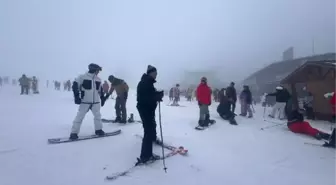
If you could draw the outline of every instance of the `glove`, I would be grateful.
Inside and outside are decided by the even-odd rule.
[[[78,97],[80,96],[76,96],[74,100],[76,102],[74,103],[78,105],[81,104],[81,99]]]
[[[157,101],[163,102],[162,101],[164,95],[164,92],[162,91],[158,91],[157,94]]]

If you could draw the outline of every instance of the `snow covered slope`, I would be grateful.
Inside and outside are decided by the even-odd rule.
[[[165,142],[185,146],[189,151],[189,156],[185,157],[178,155],[167,159],[168,173],[164,173],[161,161],[145,167],[140,167],[127,176],[118,179],[112,182],[104,181],[105,176],[117,172],[122,171],[132,166],[140,153],[141,140],[133,135],[143,133],[141,124],[131,124],[123,126],[112,124],[104,124],[104,131],[111,131],[121,127],[122,132],[119,136],[55,145],[48,145],[46,139],[56,137],[68,137],[72,122],[77,110],[71,92],[55,91],[51,89],[41,89],[40,95],[19,96],[19,87],[5,87],[0,89],[1,114],[0,119],[0,185],[101,185],[105,184],[128,185],[170,185],[174,184],[197,185],[335,185],[335,150],[303,144],[306,142],[320,143],[307,137],[290,133],[284,125],[261,131],[260,127],[273,124],[263,121],[263,108],[256,106],[256,114],[253,119],[237,118],[238,126],[231,126],[217,116],[215,102],[211,107],[211,117],[217,120],[216,124],[204,131],[198,131],[194,129],[198,120],[198,108],[196,102],[180,102],[186,107],[167,107],[168,99],[161,103],[163,133]],[[115,118],[114,100],[110,99],[102,109],[103,118]],[[83,123],[80,134],[93,134],[93,118],[90,112]],[[132,92],[127,103],[128,113],[135,113],[135,119],[139,119],[135,105],[135,94]],[[324,131],[330,132],[330,126],[323,126]],[[160,148],[155,147],[155,153],[160,154]],[[321,126],[317,122],[314,126]]]

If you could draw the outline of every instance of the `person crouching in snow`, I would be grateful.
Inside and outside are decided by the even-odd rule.
[[[310,126],[310,124],[306,121],[304,121],[304,118],[302,114],[297,110],[293,110],[289,115],[287,119],[288,119],[287,125],[289,129],[290,130],[295,133],[299,133],[308,135],[314,137],[319,140],[321,139],[328,140],[329,140],[330,136],[330,134],[325,133],[314,128]]]
[[[248,118],[252,118],[253,116],[251,108],[252,101],[252,97],[251,90],[250,92],[249,86],[245,85],[243,87],[243,91],[241,93],[239,97],[240,98],[241,108],[241,112],[240,116],[246,116],[248,112]]]
[[[284,119],[285,117],[285,112],[286,102],[289,100],[290,96],[289,92],[287,90],[280,86],[276,87],[276,92],[267,94],[267,96],[275,96],[276,98],[276,102],[274,106],[273,107],[271,114],[270,113],[269,117],[274,118],[277,110],[278,111],[279,109],[279,117],[280,119]]]
[[[220,90],[218,94],[219,94],[219,97],[220,103],[217,108],[217,111],[220,116],[221,117],[226,120],[228,120],[230,124],[235,125],[237,125],[237,123],[235,119],[235,112],[234,114],[231,110],[231,103],[228,97],[226,95],[225,90],[224,88]]]
[[[73,83],[72,88],[74,95],[75,104],[78,104],[79,106],[77,114],[73,122],[73,125],[71,130],[70,139],[74,140],[78,139],[78,135],[83,120],[86,114],[90,109],[93,114],[94,119],[95,134],[99,136],[104,136],[105,132],[102,130],[101,115],[100,111],[101,105],[103,106],[105,102],[108,97],[104,95],[101,83],[101,79],[97,76],[101,69],[99,65],[93,63],[88,66],[89,70],[88,72],[84,74],[79,76]]]
[[[202,77],[201,80],[201,82],[197,88],[196,93],[198,103],[200,111],[199,120],[198,125],[200,126],[196,128],[203,127],[205,127],[209,125],[214,123],[214,120],[210,120],[209,107],[211,104],[211,90],[209,86],[207,85],[207,81],[206,77]]]

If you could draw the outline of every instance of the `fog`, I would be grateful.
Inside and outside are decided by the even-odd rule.
[[[179,82],[184,71],[199,71],[216,69],[223,81],[236,81],[241,80],[257,69],[281,58],[282,52],[290,46],[295,47],[295,56],[313,55],[313,44],[315,53],[335,52],[335,0],[234,0],[171,0],[167,1],[157,0],[6,0],[0,0],[0,76],[20,77],[22,73],[42,79],[59,80],[73,79],[78,75],[87,71],[87,64],[96,63],[104,68],[100,75],[104,79],[111,74],[124,79],[131,84],[135,84],[146,70],[148,64],[156,66],[158,70],[158,83],[164,86]]]

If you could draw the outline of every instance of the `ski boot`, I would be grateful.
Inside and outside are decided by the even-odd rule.
[[[207,126],[211,125],[215,123],[215,120],[212,120],[210,119],[210,115],[208,114],[206,114],[205,121]]]
[[[141,165],[145,165],[145,164],[153,162],[161,159],[162,158],[158,155],[154,154],[151,154],[153,155],[148,158],[137,158],[137,162],[136,162],[135,166]]]
[[[77,140],[78,138],[78,134],[76,133],[71,133],[69,139],[72,140]]]
[[[105,132],[102,130],[96,130],[95,133],[97,136],[101,136],[100,137],[105,135]]]
[[[116,123],[117,123],[121,122],[121,118],[117,116],[113,122]]]
[[[232,125],[238,125],[235,119],[233,118],[231,119],[229,119],[229,123]]]

